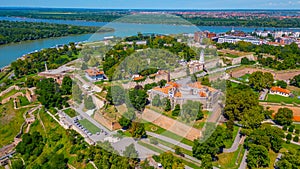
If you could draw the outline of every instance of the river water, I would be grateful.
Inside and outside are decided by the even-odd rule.
[[[138,32],[147,33],[169,34],[188,33],[193,33],[200,30],[207,30],[218,33],[228,31],[232,29],[231,27],[213,26],[193,26],[177,25],[155,24],[147,24],[125,23],[118,23],[114,22],[110,23],[89,21],[67,20],[39,19],[26,18],[10,17],[0,17],[0,20],[18,21],[37,22],[42,22],[62,24],[69,24],[81,26],[104,26],[113,28],[116,30],[113,32],[98,34],[99,33],[94,34],[74,35],[70,36],[29,41],[11,44],[5,45],[0,45],[0,68],[5,66],[23,55],[33,51],[42,49],[52,47],[59,44],[66,44],[70,42],[92,41],[103,40],[104,37],[111,36],[123,37],[132,35],[136,35]],[[243,31],[250,32],[256,29],[261,30],[265,29],[270,30],[274,30],[274,28],[265,28],[243,27],[236,27],[233,29]]]

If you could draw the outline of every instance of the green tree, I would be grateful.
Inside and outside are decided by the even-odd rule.
[[[124,156],[129,158],[134,159],[138,158],[138,154],[133,143],[129,145],[130,146],[125,147],[125,149],[123,153]]]
[[[65,76],[63,79],[61,88],[63,93],[63,94],[68,95],[72,94],[72,83],[73,83],[71,78],[69,76]]]
[[[276,163],[276,168],[281,169],[293,169],[293,166],[288,160],[284,159],[285,160],[280,160],[277,162]]]
[[[147,97],[148,97],[147,93],[143,90],[142,89],[138,89],[134,88],[129,91],[129,98],[132,105],[136,110],[141,111],[145,108],[147,101]]]
[[[287,83],[285,81],[281,80],[279,80],[278,82],[277,80],[276,86],[280,86],[280,87],[285,89],[287,87]]]
[[[300,87],[300,75],[297,75],[293,77],[290,81],[290,85],[298,87]]]
[[[205,139],[205,141],[204,142],[200,142],[198,139],[194,140],[193,149],[192,147],[193,156],[201,160],[205,156],[202,156],[207,154],[210,155],[211,159],[213,156],[214,158],[216,154],[220,153],[223,148],[225,147],[225,143],[224,142],[226,139],[227,138],[225,133],[226,133],[225,129],[223,127],[219,126],[217,126],[217,127],[209,137],[210,138]],[[207,132],[210,133],[212,132]]]
[[[126,112],[125,112],[119,120],[120,125],[124,128],[129,128],[131,126],[132,120],[134,120],[136,116],[135,112],[131,110],[130,110]]]
[[[277,114],[276,112],[275,117],[274,119],[277,124],[282,125],[290,125],[292,122],[293,115],[293,111],[291,109],[285,108],[279,108]]]
[[[287,141],[288,140],[291,140],[292,138],[292,136],[289,132],[286,136]]]
[[[77,84],[74,84],[72,87],[72,96],[74,101],[80,104],[80,102],[81,104],[83,99],[82,95],[82,91]]]
[[[200,102],[188,100],[185,104],[182,105],[181,116],[182,120],[188,122],[195,121],[193,120],[198,120],[203,118],[202,105]]]
[[[293,141],[295,142],[299,142],[299,137],[298,136],[294,136]]]
[[[171,103],[169,99],[167,98],[165,98],[164,105],[164,110],[166,111],[170,111],[171,109]]]
[[[96,108],[96,107],[91,96],[88,96],[84,98],[84,105],[86,109],[91,110],[95,108]]]
[[[278,151],[282,148],[283,140],[283,139],[285,136],[283,132],[280,128],[275,127],[266,125],[262,125],[261,127],[257,129],[252,131],[245,141],[245,148],[250,147],[253,145],[261,145],[267,148],[267,149],[271,149],[276,152],[280,152]]]
[[[108,87],[107,90],[106,100],[111,104],[116,105],[120,105],[124,103],[125,103],[125,90],[120,86],[116,85],[114,86]]]
[[[271,88],[272,85],[274,80],[273,75],[271,73],[267,72],[264,73],[260,71],[258,71],[253,73],[252,73],[249,78],[249,82],[250,86],[254,88],[255,90],[260,91],[265,88]]]
[[[282,156],[278,162],[276,163],[276,167],[278,167],[280,169],[298,169],[300,165],[300,150],[298,149],[294,149],[290,150],[288,152],[284,152]]]
[[[241,64],[244,65],[249,65],[250,64],[250,60],[246,57],[243,57],[241,60]]]
[[[193,82],[197,82],[197,77],[195,73],[194,72],[191,76],[191,81]]]
[[[152,104],[153,106],[157,106],[157,107],[161,106],[161,102],[160,97],[159,95],[155,95],[153,99],[152,100]]]
[[[184,165],[181,159],[174,157],[171,152],[165,152],[159,155],[160,161],[162,165],[165,169],[184,169]]]
[[[172,112],[172,116],[178,116],[180,113],[180,105],[178,104],[177,103],[173,111]]]
[[[263,147],[265,146],[257,145],[253,145],[250,149],[248,154],[247,157],[247,165],[250,169],[253,168],[268,167],[270,163],[270,159],[267,148]]]
[[[132,136],[132,137],[136,138],[140,138],[148,136],[146,134],[144,123],[134,122],[132,122],[132,126],[130,131]]]
[[[210,155],[206,154],[202,156],[201,159],[202,159],[201,164],[201,168],[206,169],[212,169],[213,168],[212,159]]]
[[[20,159],[16,159],[18,160],[13,160],[12,163],[12,168],[15,169],[25,169],[26,168],[23,164],[22,160]]]
[[[261,123],[265,118],[264,114],[263,113],[263,108],[261,106],[257,106],[252,108],[248,110],[246,110],[245,109],[244,114],[241,120],[241,124],[246,128],[250,128],[254,129],[259,127]]]

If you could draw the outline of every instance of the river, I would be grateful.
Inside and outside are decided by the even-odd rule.
[[[30,41],[28,41],[0,46],[0,56],[1,60],[0,64],[0,68],[5,66],[23,55],[33,51],[42,49],[52,47],[59,44],[66,44],[70,42],[93,41],[103,40],[104,37],[111,36],[123,37],[137,34],[137,32],[148,33],[170,34],[187,33],[193,33],[200,30],[207,30],[218,33],[227,31],[231,30],[231,27],[211,26],[191,26],[177,25],[155,24],[147,24],[125,23],[120,23],[112,22],[114,23],[97,22],[89,21],[67,20],[40,19],[27,18],[11,17],[0,17],[0,20],[18,21],[37,22],[42,22],[62,24],[68,24],[82,26],[105,26],[110,27],[115,29],[115,32],[112,32],[100,34],[93,34],[75,35],[63,37],[56,38],[52,38]],[[243,27],[236,27],[233,29],[243,31],[250,32],[256,29],[261,30],[265,29],[270,30],[274,30],[274,28],[265,28]]]

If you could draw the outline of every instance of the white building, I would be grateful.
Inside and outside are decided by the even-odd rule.
[[[282,87],[272,87],[270,90],[270,94],[274,95],[278,95],[286,97],[289,97],[291,93],[289,90],[281,88]]]

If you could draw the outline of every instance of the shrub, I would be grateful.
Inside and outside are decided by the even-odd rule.
[[[290,126],[288,130],[290,132],[294,132],[294,128],[296,128],[294,126]]]
[[[296,134],[300,134],[300,130],[298,129],[296,129],[295,132]]]
[[[299,137],[297,136],[296,135],[293,139],[294,142],[299,142]]]
[[[286,138],[287,140],[291,140],[292,139],[292,135],[291,134],[287,134]]]
[[[288,127],[287,125],[284,125],[283,128],[284,131],[287,131]]]

